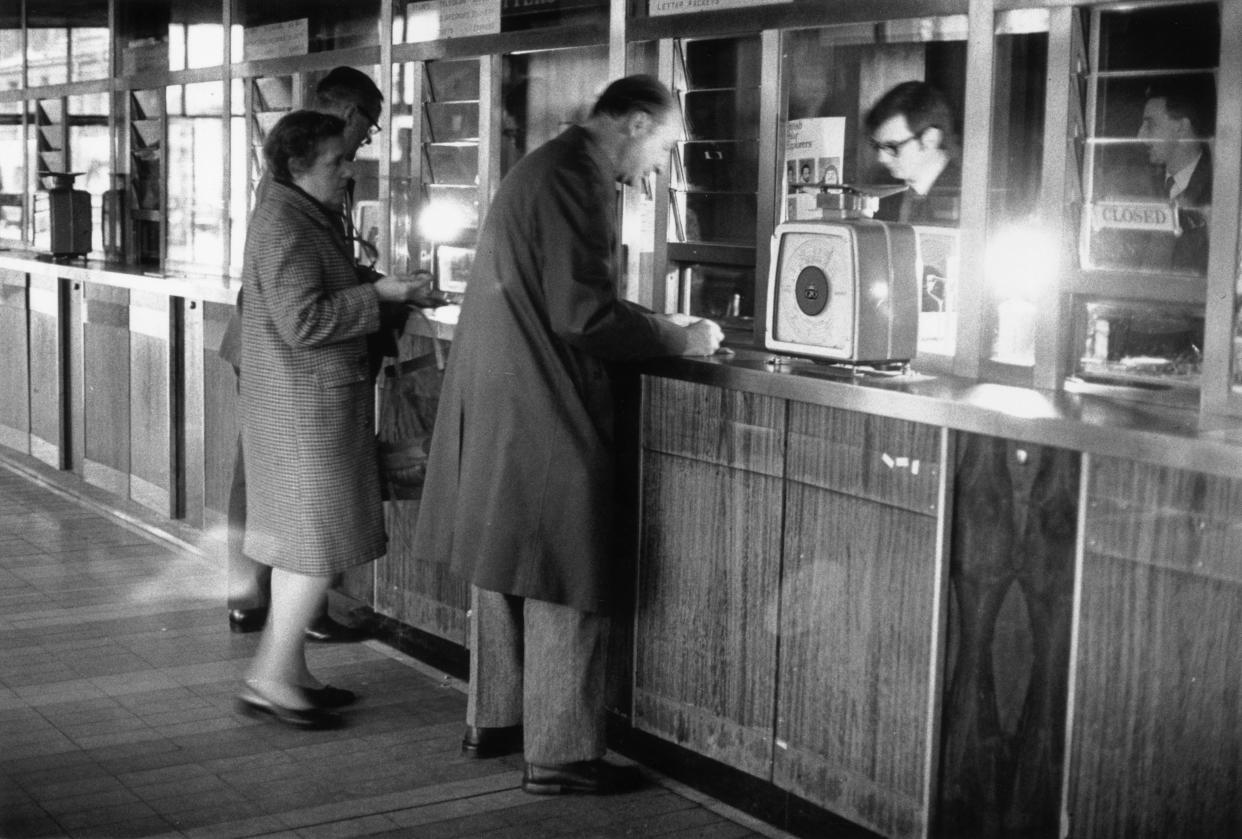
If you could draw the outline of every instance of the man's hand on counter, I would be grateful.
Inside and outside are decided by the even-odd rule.
[[[721,327],[713,321],[707,319],[681,314],[674,314],[667,316],[671,321],[684,329],[687,336],[687,343],[683,355],[690,356],[710,356],[722,350],[721,345],[724,336]]]

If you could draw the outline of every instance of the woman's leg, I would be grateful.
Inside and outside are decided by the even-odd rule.
[[[312,576],[275,568],[272,573],[271,602],[269,617],[246,680],[248,684],[268,700],[284,707],[299,710],[313,707],[302,692],[303,687],[317,687],[321,685],[308,671],[305,656],[305,629],[316,614],[331,582],[331,576]]]

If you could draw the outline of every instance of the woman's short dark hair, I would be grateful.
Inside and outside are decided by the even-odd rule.
[[[669,89],[654,76],[638,74],[624,77],[610,83],[596,101],[591,112],[591,116],[603,114],[615,117],[624,116],[634,111],[641,111],[662,119],[673,106],[673,100]]]
[[[291,162],[298,169],[308,168],[314,161],[323,140],[343,134],[347,123],[339,117],[311,110],[297,110],[289,113],[282,117],[271,130],[263,145],[263,154],[270,172],[274,177],[284,180],[292,180]]]

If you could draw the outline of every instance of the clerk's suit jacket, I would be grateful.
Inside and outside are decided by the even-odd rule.
[[[1206,272],[1208,252],[1208,226],[1210,218],[1213,167],[1210,151],[1205,146],[1187,187],[1177,198],[1179,223],[1182,233],[1174,241],[1171,257],[1171,267],[1202,274]]]

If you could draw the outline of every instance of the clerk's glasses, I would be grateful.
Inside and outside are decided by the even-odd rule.
[[[358,107],[358,113],[362,115],[369,123],[366,136],[362,140],[360,144],[362,146],[370,145],[375,137],[381,130],[377,120],[364,110]]]
[[[871,147],[876,154],[885,153],[893,157],[897,157],[906,145],[920,137],[922,132],[918,132],[900,141],[893,141],[879,142],[874,139],[869,139],[869,143]]]

